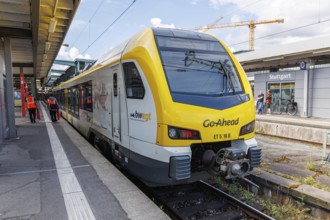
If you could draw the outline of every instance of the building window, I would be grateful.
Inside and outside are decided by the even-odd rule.
[[[268,85],[268,89],[271,91],[272,95],[272,112],[276,113],[280,113],[281,111],[281,106],[286,106],[289,102],[294,100],[295,87],[295,83],[293,82],[282,82],[280,83],[269,83]]]
[[[138,70],[133,62],[128,62],[130,63],[124,63],[123,66],[125,79],[126,91],[126,96],[127,98],[138,99],[143,99],[145,92],[144,86],[140,75]]]

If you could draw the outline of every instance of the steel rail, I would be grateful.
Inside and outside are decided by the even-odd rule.
[[[246,211],[253,215],[257,218],[259,219],[270,220],[276,220],[255,208],[241,201],[229,194],[217,188],[202,180],[199,181],[199,182],[216,191],[223,196],[226,197],[227,200],[229,200],[235,204],[236,204],[240,207],[245,209],[243,210]]]

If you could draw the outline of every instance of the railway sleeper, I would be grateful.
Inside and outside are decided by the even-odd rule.
[[[173,198],[164,199],[164,201],[168,203],[170,205],[174,207],[177,205],[175,204],[181,203],[185,201],[193,200],[197,200],[197,199],[205,201],[209,200],[209,199],[205,193],[200,192],[196,192],[188,195],[180,196],[180,195]]]
[[[243,217],[243,215],[237,211],[228,211],[226,212],[217,214],[207,218],[204,219],[207,220],[217,220],[221,219],[232,220],[241,220]]]
[[[183,185],[179,185],[167,187],[160,187],[154,188],[157,193],[157,195],[161,197],[170,196],[174,196],[183,195],[196,191],[196,187],[194,185],[190,184],[181,184]]]
[[[228,212],[233,212],[233,211],[229,209],[228,203],[224,203],[219,201],[212,200],[214,201],[201,203],[194,206],[178,209],[179,212],[184,216],[188,218],[189,219],[207,219],[207,218],[212,216],[217,215],[218,217]],[[235,216],[236,218],[237,214],[241,217],[242,217],[240,213],[237,210]],[[224,218],[220,218],[218,219],[222,219]]]

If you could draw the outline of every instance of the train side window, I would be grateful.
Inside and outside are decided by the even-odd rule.
[[[70,95],[71,93],[71,110],[72,114],[75,114],[76,100],[76,89],[77,88],[73,87],[71,89]]]
[[[63,109],[63,94],[62,96],[63,90],[59,90],[61,91],[58,91],[57,96],[56,95],[58,103],[61,109],[62,107]]]
[[[79,109],[83,109],[83,105],[84,101],[83,103],[84,95],[84,91],[83,84],[79,84],[78,86],[79,92]]]
[[[83,93],[84,95],[83,100],[84,98],[83,104],[84,102],[84,110],[86,110],[92,112],[93,112],[93,106],[92,89],[92,81],[88,81],[90,82],[84,83],[84,91]]]
[[[118,86],[117,81],[117,73],[114,73],[113,78],[113,82],[114,96],[116,97],[118,93],[118,88],[117,84]]]
[[[64,90],[61,90],[60,92],[61,96],[61,100],[60,107],[63,109],[65,109],[65,95]]]
[[[74,94],[74,114],[79,115],[79,88],[76,86],[74,89],[75,93]]]
[[[138,99],[143,99],[145,94],[145,91],[143,83],[139,72],[137,68],[133,62],[128,62],[130,63],[124,63],[123,65],[125,80],[126,92],[126,96],[127,98]]]
[[[72,96],[72,92],[71,88],[69,89],[68,90],[68,103],[69,111],[71,112],[73,107]]]

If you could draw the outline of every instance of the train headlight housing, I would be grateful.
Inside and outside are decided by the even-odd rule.
[[[255,127],[255,121],[253,121],[241,127],[240,132],[240,136],[251,133],[254,131]]]
[[[169,126],[168,129],[168,134],[169,138],[173,139],[188,140],[200,140],[200,133],[198,131],[190,130],[182,128],[180,128]]]

